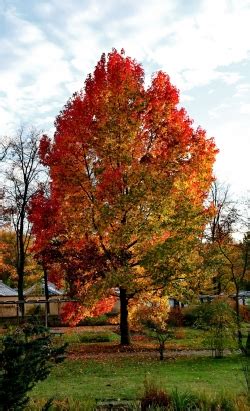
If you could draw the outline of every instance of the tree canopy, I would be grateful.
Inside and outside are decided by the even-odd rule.
[[[179,108],[179,92],[171,83],[168,75],[160,71],[153,76],[151,83],[147,88],[144,83],[144,72],[142,66],[124,54],[114,50],[106,56],[103,54],[92,75],[87,76],[84,88],[71,97],[55,121],[56,129],[53,142],[46,135],[41,139],[40,156],[44,165],[48,166],[51,180],[49,197],[40,192],[32,201],[30,215],[36,240],[36,253],[46,252],[51,267],[55,264],[59,265],[61,274],[69,285],[72,294],[91,306],[100,298],[108,296],[112,288],[119,288],[121,308],[121,342],[125,344],[129,342],[127,318],[128,301],[137,293],[156,287],[166,288],[171,283],[181,281],[185,286],[185,272],[190,273],[195,262],[199,263],[198,249],[200,237],[209,212],[203,205],[213,179],[212,168],[217,150],[212,138],[207,138],[205,131],[199,127],[195,130],[184,108]],[[195,251],[190,259],[190,250]]]

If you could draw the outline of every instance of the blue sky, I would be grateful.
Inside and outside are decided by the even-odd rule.
[[[148,82],[152,73],[160,69],[168,73],[172,82],[180,91],[181,103],[187,110],[194,123],[206,129],[209,136],[214,136],[220,150],[215,167],[215,173],[221,180],[231,184],[233,193],[245,195],[249,187],[250,163],[250,0],[112,0],[0,0],[0,136],[11,134],[21,124],[34,125],[48,133],[53,133],[53,125],[54,119],[73,92],[81,88],[88,73],[93,71],[95,65],[103,52],[108,52],[114,47],[118,49],[125,48],[126,54],[142,62]]]

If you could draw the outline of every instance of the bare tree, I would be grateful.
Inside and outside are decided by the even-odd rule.
[[[250,249],[250,233],[247,233],[244,238],[241,242],[230,241],[226,242],[218,241],[218,246],[220,251],[223,256],[227,267],[229,272],[229,279],[231,283],[234,287],[235,293],[236,315],[237,328],[238,336],[238,340],[239,346],[242,351],[246,353],[246,349],[243,345],[243,338],[241,330],[241,326],[240,305],[239,301],[240,297],[240,288],[250,273],[249,261]],[[249,344],[250,342],[250,333],[249,335]]]
[[[224,262],[224,258],[221,258],[221,253],[218,247],[222,242],[233,238],[233,235],[238,228],[241,217],[234,201],[230,198],[229,186],[226,185],[215,180],[212,185],[209,198],[209,201],[212,205],[214,209],[214,213],[208,225],[206,232],[206,242],[212,245],[212,254],[216,256],[213,261],[214,263],[214,272],[213,281],[215,294],[220,294],[224,291],[225,283],[223,287],[224,268],[223,270]]]
[[[247,278],[249,274],[250,234],[246,229],[247,225],[246,220],[240,211],[240,205],[230,199],[228,187],[215,181],[212,187],[210,199],[215,209],[215,213],[209,225],[207,232],[207,241],[211,246],[215,263],[215,271],[214,282],[216,290],[218,294],[225,290],[222,286],[222,281],[224,276],[224,285],[230,285],[234,290],[234,295],[236,307],[236,314],[239,348],[246,353],[246,349],[243,345],[242,340],[240,309],[239,301],[240,297],[240,289]],[[241,232],[242,227],[244,227],[245,235],[240,239],[235,237],[236,234]],[[249,335],[249,345],[250,343],[250,333]]]
[[[11,218],[12,224],[14,228],[16,236],[16,267],[18,278],[18,295],[19,301],[24,301],[24,296],[23,292],[24,288],[25,264],[26,258],[31,236],[31,229],[30,224],[27,218],[27,208],[32,197],[42,186],[42,172],[43,170],[38,157],[40,132],[33,128],[26,131],[23,127],[17,131],[15,137],[9,139],[8,142],[1,144],[1,151],[4,162],[2,171],[5,178],[5,191],[7,210]],[[20,308],[22,316],[24,315],[24,304],[20,303]]]

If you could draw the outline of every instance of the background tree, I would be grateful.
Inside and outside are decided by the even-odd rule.
[[[242,241],[238,242],[231,239],[231,241],[222,241],[218,243],[219,249],[221,253],[224,258],[224,263],[227,269],[230,274],[229,279],[230,283],[233,285],[235,298],[236,314],[239,347],[240,347],[242,351],[249,355],[250,337],[250,332],[249,330],[248,337],[247,347],[244,347],[243,342],[243,338],[241,328],[240,301],[239,303],[240,295],[240,288],[244,282],[244,281],[249,280],[250,270],[249,260],[250,250],[250,243],[249,232],[244,237]]]
[[[95,68],[94,74],[87,77],[84,90],[74,94],[56,120],[56,130],[53,144],[46,136],[41,140],[40,151],[42,162],[49,167],[51,182],[49,197],[40,195],[35,202],[31,214],[38,252],[50,244],[56,244],[61,254],[61,271],[69,285],[71,294],[78,297],[86,306],[95,304],[97,300],[109,294],[111,288],[119,288],[121,344],[129,344],[128,303],[136,294],[160,285],[163,291],[167,284],[159,274],[156,260],[152,271],[147,256],[173,236],[175,222],[180,216],[183,203],[197,218],[193,219],[196,229],[192,230],[192,224],[187,214],[189,232],[182,226],[187,240],[201,234],[207,217],[203,205],[212,180],[212,168],[216,151],[213,140],[207,138],[205,132],[199,128],[195,130],[184,109],[176,107],[179,102],[178,91],[171,84],[168,76],[161,71],[155,75],[150,86],[146,89],[144,85],[144,75],[142,67],[134,60],[114,50],[107,56],[103,55]],[[50,213],[51,223],[47,230],[42,230],[42,216]]]
[[[205,234],[205,245],[204,245],[206,257],[206,263],[213,273],[213,288],[211,292],[219,295],[223,292],[228,292],[228,288],[230,284],[228,271],[225,265],[225,260],[218,245],[224,242],[232,241],[233,237],[240,228],[242,221],[242,217],[239,211],[239,205],[231,198],[229,187],[217,180],[215,180],[212,184],[208,200],[211,205],[212,216],[208,224]]]
[[[215,273],[214,278],[215,292],[219,294],[223,292],[227,294],[234,293],[238,334],[238,341],[242,350],[244,350],[242,342],[240,307],[239,301],[240,297],[240,289],[249,278],[249,249],[250,245],[249,236],[249,232],[246,232],[247,223],[242,211],[240,213],[240,205],[230,199],[229,188],[215,181],[212,186],[211,193],[211,202],[214,209],[214,214],[209,224],[206,234],[206,243],[204,246],[207,253],[206,260],[207,264],[211,265],[212,269]],[[246,233],[243,238],[241,232],[242,228]]]
[[[6,284],[13,288],[17,288],[18,284],[18,277],[16,267],[17,256],[16,255],[16,235],[15,231],[11,230],[4,229],[0,231],[0,279]],[[42,277],[42,271],[41,267],[36,260],[32,251],[32,237],[30,243],[30,244],[27,250],[25,264],[25,269],[24,286],[28,287],[32,285]]]
[[[31,236],[30,223],[27,218],[27,207],[32,197],[37,191],[41,184],[41,166],[39,162],[38,153],[40,134],[37,130],[31,129],[26,132],[22,127],[17,133],[15,137],[10,139],[1,145],[1,152],[4,153],[4,159],[2,172],[4,173],[6,186],[5,188],[6,198],[5,198],[7,210],[11,217],[11,221],[15,232],[15,244],[16,268],[18,280],[18,295],[19,301],[24,301],[24,296],[23,292],[24,286],[25,267]],[[24,315],[24,305],[20,304],[21,313]]]
[[[216,358],[222,358],[224,354],[225,349],[236,348],[235,343],[236,320],[235,311],[229,303],[227,299],[228,298],[216,297],[212,302],[203,304],[200,308],[199,318],[196,322],[196,326],[201,327],[208,331],[204,341],[206,344],[212,351],[212,355]]]
[[[16,251],[16,246],[15,233],[11,231],[0,230],[0,279],[11,287],[17,287],[16,259],[15,255]]]

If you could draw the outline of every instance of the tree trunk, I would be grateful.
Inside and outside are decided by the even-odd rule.
[[[44,291],[46,302],[46,313],[49,314],[50,314],[50,307],[49,298],[48,281],[48,276],[47,269],[44,265],[43,269],[44,273]]]
[[[121,339],[120,341],[121,345],[130,345],[131,341],[130,340],[130,336],[128,318],[128,300],[127,296],[126,289],[122,287],[120,287],[120,333]]]
[[[25,311],[24,306],[24,302],[23,285],[23,274],[20,270],[20,272],[18,272],[18,299],[19,303],[18,305],[21,315],[21,317],[23,320]]]
[[[161,361],[164,360],[164,356],[165,344],[164,342],[160,342],[159,344],[159,348],[160,358]]]
[[[248,331],[247,342],[246,340],[245,355],[248,357],[250,357],[250,331]]]
[[[241,329],[240,309],[239,298],[239,289],[240,288],[236,287],[236,291],[235,295],[236,301],[236,316],[237,332],[238,344],[240,349],[244,354],[245,352],[245,347],[244,347],[242,339],[243,339]]]
[[[20,231],[17,235],[18,235],[17,250],[18,259],[17,264],[18,284],[18,300],[20,301],[19,306],[19,307],[21,314],[22,320],[24,317],[25,312],[24,301],[24,292],[23,294],[24,288],[24,272],[25,256],[25,252],[23,238],[23,225],[21,222],[21,226]]]

